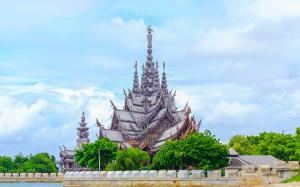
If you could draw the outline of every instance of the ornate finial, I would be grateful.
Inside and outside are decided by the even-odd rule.
[[[188,106],[188,102],[187,102],[184,108],[184,110],[186,110]]]
[[[135,63],[134,67],[136,72],[137,72],[137,61],[135,61]]]
[[[152,29],[150,24],[147,28],[148,33],[154,32],[153,31],[153,29]]]
[[[147,57],[147,61],[150,62],[152,61],[153,57],[152,56],[152,34],[153,30],[150,25],[149,27],[148,25],[147,32],[148,30],[147,38],[148,42],[147,47],[147,53],[148,53]],[[152,65],[149,63],[150,67]]]
[[[138,74],[137,67],[137,62],[136,60],[134,67],[135,68],[134,75],[133,85],[132,92],[136,94],[140,93],[140,87]]]
[[[98,127],[102,127],[102,125],[96,117],[96,126]]]
[[[168,94],[168,90],[167,79],[165,69],[165,62],[163,62],[163,70],[162,77],[161,88],[163,92],[163,94],[167,95]]]
[[[113,100],[110,100],[112,107],[114,110],[117,110],[117,108],[113,102],[111,101]]]
[[[154,81],[153,85],[156,91],[158,91],[160,88],[160,84],[159,69],[159,65],[156,59],[156,64],[154,69],[154,73],[153,80]],[[154,64],[153,65],[154,67]]]
[[[126,98],[127,95],[126,90],[123,88],[123,93]]]
[[[82,112],[81,121],[81,123],[85,123],[85,112]]]

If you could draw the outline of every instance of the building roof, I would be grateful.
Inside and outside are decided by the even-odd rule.
[[[154,62],[152,56],[152,32],[148,32],[147,38],[148,40],[147,61],[142,66],[142,75],[140,80],[137,69],[138,63],[135,61],[135,69],[133,79],[132,89],[127,92],[124,89],[125,101],[124,100],[125,105],[122,110],[117,108],[112,102],[112,104],[114,111],[111,127],[111,129],[103,129],[99,137],[103,136],[108,138],[113,141],[124,144],[130,144],[133,146],[139,146],[148,150],[154,147],[161,146],[167,140],[176,137],[183,137],[189,134],[185,131],[193,132],[196,131],[195,122],[194,118],[189,116],[191,112],[185,106],[184,110],[177,110],[175,100],[175,92],[168,92],[167,75],[165,71],[165,64],[163,61],[163,72],[160,80],[159,71],[159,66],[158,62]],[[182,128],[186,126],[188,128]]]
[[[235,149],[231,147],[229,150],[229,155],[231,156],[235,156],[239,155],[239,153],[235,151]]]
[[[248,163],[250,164],[248,165],[257,165],[255,166],[262,165],[270,165],[270,167],[274,167],[274,165],[276,161],[280,161],[280,160],[270,155],[240,155],[239,158],[244,161]]]

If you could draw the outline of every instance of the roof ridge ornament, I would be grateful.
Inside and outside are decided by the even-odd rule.
[[[110,100],[111,105],[114,110],[117,110],[117,108],[111,99]]]

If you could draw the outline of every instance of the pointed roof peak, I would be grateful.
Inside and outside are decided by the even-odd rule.
[[[148,33],[152,33],[154,31],[151,27],[151,26],[150,24],[147,28],[147,31]]]
[[[140,93],[140,86],[138,73],[137,66],[137,61],[135,61],[134,70],[135,68],[134,74],[133,85],[132,89],[133,93]]]
[[[137,61],[135,61],[135,63],[134,67],[136,72],[137,72]]]
[[[85,120],[85,112],[83,111],[81,116],[81,120],[79,124],[81,125],[79,126],[85,126],[87,124]]]

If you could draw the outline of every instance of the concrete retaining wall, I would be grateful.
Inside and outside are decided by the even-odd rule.
[[[64,180],[64,187],[71,187],[79,186],[90,187],[94,187],[98,186],[105,187],[130,187],[137,186],[150,187],[170,186],[183,187],[187,186],[191,187],[195,186],[208,187],[246,187],[269,184],[280,183],[281,181],[294,175],[299,167],[298,162],[278,162],[275,169],[267,165],[256,166],[250,165],[243,166],[241,170],[235,169],[226,169],[223,177],[221,170],[206,171],[202,170],[195,170],[191,171],[183,170],[175,171],[177,170],[162,170],[158,171],[154,170],[146,171],[104,171],[100,172],[96,171],[92,172],[66,172]]]
[[[208,187],[244,187],[268,184],[272,184],[280,182],[284,178],[281,178],[276,175],[261,175],[261,171],[252,173],[252,171],[248,173],[244,172],[242,175],[236,170],[225,170],[225,176],[221,176],[221,170],[216,170],[212,171],[196,170],[191,171],[183,170],[176,171],[174,170],[159,170],[161,171],[152,170],[150,171],[107,171],[97,172],[99,171],[91,172],[68,172],[65,174],[64,185],[66,187],[85,186],[83,187],[94,187],[98,186],[105,187],[133,187],[131,186],[156,187],[162,186],[171,187],[183,187],[187,186],[191,187],[195,186]]]
[[[64,174],[62,173],[0,173],[0,183],[5,183],[10,182],[8,183],[21,182],[41,182],[58,183],[62,183],[64,179]]]

